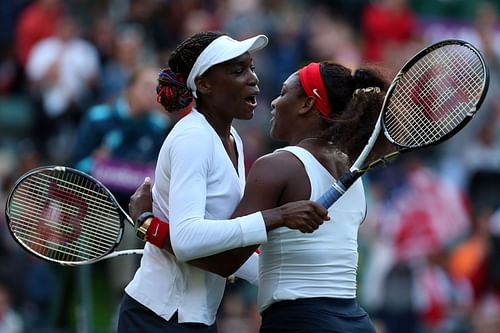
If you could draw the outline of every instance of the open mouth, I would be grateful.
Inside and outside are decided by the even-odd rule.
[[[256,96],[249,96],[244,99],[246,103],[253,107],[256,107],[257,105],[257,103]]]

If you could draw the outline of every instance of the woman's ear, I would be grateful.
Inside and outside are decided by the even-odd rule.
[[[304,101],[300,110],[299,109],[299,114],[305,114],[309,112],[309,111],[313,109],[315,101],[314,97],[310,96],[307,96],[304,100]]]
[[[195,79],[195,84],[197,88],[197,92],[198,90],[201,94],[206,95],[210,94],[211,90],[211,86],[210,82],[207,78],[203,76],[200,76]]]

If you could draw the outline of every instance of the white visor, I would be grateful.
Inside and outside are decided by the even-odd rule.
[[[197,99],[195,79],[213,66],[238,57],[245,53],[259,50],[265,47],[268,42],[268,38],[264,35],[260,35],[241,41],[236,40],[226,35],[223,35],[211,42],[201,53],[196,60],[187,79],[187,86],[191,91],[194,97]]]

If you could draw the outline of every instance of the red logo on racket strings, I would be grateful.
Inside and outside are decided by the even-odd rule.
[[[460,88],[454,78],[447,74],[441,65],[437,64],[427,69],[420,77],[416,83],[410,95],[412,101],[422,112],[426,119],[433,121],[437,121],[454,110],[467,100],[467,96]]]
[[[51,182],[48,193],[48,198],[45,203],[42,215],[45,219],[39,222],[38,231],[47,239],[60,245],[77,240],[80,236],[81,232],[81,220],[86,216],[88,207],[87,202],[79,195],[62,188],[55,182]]]

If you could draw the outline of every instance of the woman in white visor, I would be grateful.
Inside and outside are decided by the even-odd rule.
[[[119,315],[118,333],[216,332],[215,316],[223,295],[226,278],[196,267],[186,262],[232,249],[258,245],[267,241],[267,232],[283,226],[311,233],[328,218],[327,210],[312,201],[303,200],[229,220],[243,194],[245,183],[244,159],[241,140],[235,129],[231,126],[233,119],[251,119],[257,104],[258,78],[254,71],[252,53],[264,47],[268,41],[266,36],[261,35],[242,41],[235,40],[221,33],[206,32],[195,35],[183,42],[174,50],[169,59],[169,67],[159,74],[158,100],[169,113],[185,108],[195,99],[196,105],[190,113],[178,121],[164,142],[157,161],[153,191],[153,219],[151,213],[142,214],[138,219],[139,225],[147,221],[147,243],[138,271],[126,288]],[[246,271],[256,273],[257,260],[252,255],[237,273],[244,275]],[[169,232],[174,255],[153,245],[163,244]],[[257,281],[257,276],[245,277]]]

